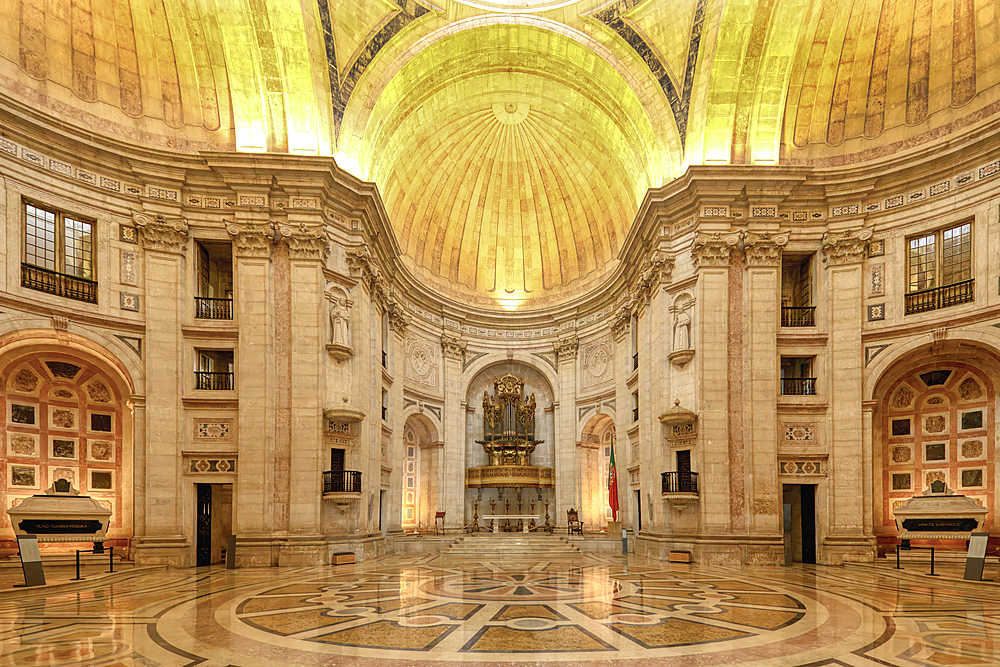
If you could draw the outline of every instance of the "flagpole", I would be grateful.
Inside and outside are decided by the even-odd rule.
[[[616,438],[614,433],[612,433],[610,459],[608,479],[609,506],[612,510],[612,521],[617,523],[619,509],[620,509],[618,493],[617,473],[615,457],[615,446]],[[626,529],[622,525],[622,553],[627,555],[627,534]]]

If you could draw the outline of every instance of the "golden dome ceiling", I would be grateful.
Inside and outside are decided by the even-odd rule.
[[[212,149],[333,155],[340,166],[377,182],[407,264],[421,277],[476,302],[560,299],[599,280],[612,267],[644,192],[680,175],[689,163],[840,164],[867,160],[947,139],[994,118],[1000,110],[1000,8],[993,0],[954,0],[860,3],[849,0],[755,0],[721,3],[696,0],[204,0],[10,0],[0,11],[0,94],[70,124],[108,136],[185,151]]]

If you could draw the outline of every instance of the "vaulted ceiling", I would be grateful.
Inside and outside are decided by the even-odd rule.
[[[939,141],[994,117],[1000,109],[1000,7],[988,0],[450,0],[10,0],[0,10],[0,95],[10,95],[67,122],[115,137],[187,151],[214,149],[332,155],[340,166],[378,184],[407,265],[443,290],[482,305],[517,305],[558,300],[594,284],[612,270],[644,193],[680,175],[688,164],[840,164],[868,160]]]

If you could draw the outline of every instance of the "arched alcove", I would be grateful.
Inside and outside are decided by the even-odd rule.
[[[127,556],[134,529],[133,508],[133,383],[116,357],[85,339],[66,332],[19,332],[0,338],[0,398],[5,412],[3,442],[4,478],[6,482],[0,489],[0,502],[6,510],[29,496],[41,493],[58,479],[66,479],[83,494],[91,496],[112,513],[106,542]],[[5,511],[0,517],[0,551],[14,554],[17,550],[13,527]],[[65,551],[77,545],[51,544],[45,550]]]
[[[986,530],[992,530],[996,508],[995,485],[997,389],[1000,384],[1000,353],[994,348],[973,340],[948,340],[916,346],[897,356],[873,384],[872,444],[873,530],[885,542],[896,535],[893,511],[908,498],[921,493],[934,481],[940,480],[957,493],[968,496],[989,509]]]
[[[440,482],[439,478],[441,469],[441,443],[438,429],[429,417],[419,412],[409,414],[404,424],[403,437],[402,485],[401,503],[402,507],[402,528],[407,531],[424,530],[433,525],[433,518],[436,506]]]

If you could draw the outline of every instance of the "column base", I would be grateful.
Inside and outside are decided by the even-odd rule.
[[[277,546],[277,565],[283,567],[296,567],[324,565],[329,563],[327,544],[318,534],[311,536],[299,536],[282,538]]]
[[[766,566],[784,564],[784,548],[782,535],[741,535],[713,534],[673,535],[643,531],[636,540],[635,554],[666,561],[670,559],[670,551],[686,551],[691,553],[692,562],[713,565],[759,565]]]
[[[828,535],[822,541],[817,560],[824,565],[841,565],[845,563],[873,563],[876,556],[876,538],[862,535]]]
[[[193,565],[190,540],[181,535],[173,535],[171,536],[139,536],[134,538],[132,544],[132,556],[136,566],[155,565],[166,565],[170,567],[189,567]]]

